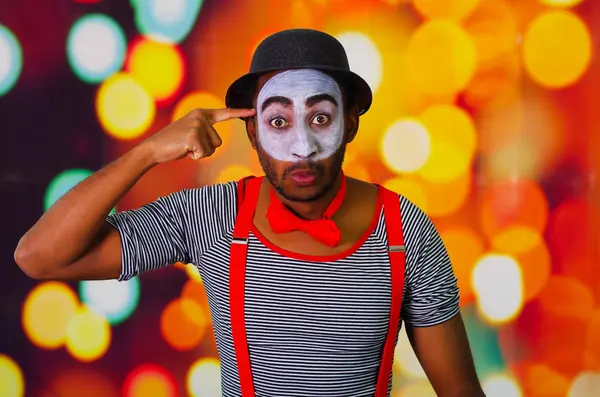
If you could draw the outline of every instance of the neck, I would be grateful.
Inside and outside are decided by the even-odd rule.
[[[300,202],[289,200],[282,196],[275,190],[275,193],[281,202],[298,217],[308,220],[315,220],[321,218],[340,189],[342,173],[339,173],[338,177],[330,188],[320,197],[314,201],[306,202]]]

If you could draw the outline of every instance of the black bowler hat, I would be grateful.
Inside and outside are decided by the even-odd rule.
[[[350,70],[348,59],[343,45],[334,37],[321,31],[306,29],[292,29],[278,32],[268,37],[262,41],[254,52],[249,72],[232,83],[226,94],[226,106],[230,108],[252,108],[258,77],[264,73],[278,70],[307,68],[319,70],[329,74],[345,87],[358,107],[361,115],[369,109],[372,101],[372,92],[366,81],[358,75]]]

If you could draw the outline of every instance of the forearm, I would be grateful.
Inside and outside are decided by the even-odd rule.
[[[38,273],[43,270],[49,270],[68,265],[78,259],[88,249],[104,223],[106,217],[117,203],[131,188],[154,164],[145,146],[140,145],[100,170],[76,186],[56,201],[27,233],[21,239],[15,252],[15,259],[20,267],[27,273]]]

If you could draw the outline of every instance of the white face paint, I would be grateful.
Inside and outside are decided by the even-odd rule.
[[[270,156],[280,161],[293,162],[307,159],[318,161],[329,157],[339,149],[343,139],[344,124],[342,94],[340,88],[333,78],[322,72],[311,69],[300,69],[282,72],[269,79],[259,93],[257,100],[257,119],[258,139],[261,145]]]

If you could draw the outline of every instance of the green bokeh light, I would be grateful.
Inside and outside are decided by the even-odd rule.
[[[44,197],[44,211],[47,211],[54,203],[75,186],[88,177],[94,172],[86,169],[69,169],[58,174],[49,184]],[[112,209],[111,214],[116,212],[115,208]]]
[[[15,35],[7,28],[0,24],[0,96],[2,96],[9,92],[15,85],[18,80],[22,70],[23,64],[23,57],[21,47]]]

